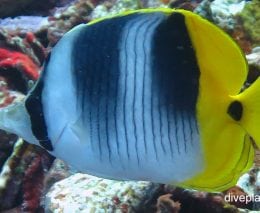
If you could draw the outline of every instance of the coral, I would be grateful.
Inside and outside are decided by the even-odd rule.
[[[23,72],[28,78],[33,80],[37,80],[39,76],[39,67],[26,55],[22,53],[15,51],[0,48],[0,68],[6,70],[11,68],[16,69]]]
[[[50,46],[52,46],[69,30],[75,26],[81,23],[87,23],[89,20],[89,16],[92,10],[93,10],[93,5],[89,2],[84,0],[80,0],[75,2],[71,5],[69,5],[56,11],[54,15],[49,17],[49,21],[50,23],[47,30],[47,37],[50,43]]]
[[[149,1],[145,2],[146,1],[141,2],[138,0],[132,0],[134,1],[128,0],[116,0],[111,2],[107,1],[102,4],[101,4],[96,7],[95,8],[91,14],[91,19],[95,19],[105,17],[110,15],[114,15],[124,11],[129,10],[140,9],[142,6],[142,4],[146,5],[150,2]]]
[[[15,206],[17,202],[16,201],[18,198],[18,194],[20,190],[21,186],[22,179],[24,167],[23,164],[19,164],[21,157],[24,153],[26,149],[28,146],[27,144],[23,143],[21,139],[19,139],[16,143],[12,154],[3,167],[0,176],[0,211],[5,210],[3,209],[8,209]]]
[[[29,81],[35,81],[38,79],[40,71],[40,67],[45,59],[46,51],[45,49],[38,40],[33,33],[29,32],[22,36],[23,37],[10,34],[2,29],[0,29],[0,71],[1,81],[0,90],[2,93],[4,99],[12,101],[10,94],[14,95],[14,91],[19,91],[25,94],[30,88]],[[7,101],[6,101],[0,105],[2,106],[6,105]]]
[[[20,93],[12,91],[10,91],[10,88],[7,82],[9,81],[5,78],[1,76],[0,77],[0,107],[4,107],[12,103],[13,103],[16,98],[19,99],[23,97]]]
[[[182,9],[193,11],[196,7],[197,9],[198,4],[202,1],[198,0],[197,1],[183,0],[171,0],[169,3],[169,7],[173,8],[177,8]]]
[[[232,37],[236,41],[243,51],[243,52],[247,54],[251,53],[252,49],[252,44],[246,32],[245,33],[245,29],[242,26],[238,25],[231,31],[230,32],[230,33]]]
[[[4,106],[13,101],[14,97],[14,95],[10,95],[11,91],[6,89],[5,83],[6,84],[7,84],[9,89],[14,90],[20,91],[22,93],[26,93],[29,89],[29,80],[31,80],[36,81],[39,76],[39,67],[26,55],[20,52],[10,50],[2,48],[0,48],[0,73],[1,79],[3,83],[0,87],[3,97],[4,101],[2,102],[1,106]]]
[[[24,175],[23,182],[22,186],[23,196],[22,210],[26,212],[35,212],[39,209],[40,205],[41,198],[44,186],[44,177],[46,172],[44,171],[48,170],[53,160],[53,158],[48,155],[45,151],[41,150],[37,150],[36,152],[37,154],[31,159],[27,159],[32,162],[31,163],[26,169]]]
[[[11,154],[13,149],[14,143],[16,142],[17,138],[18,137],[12,134],[8,134],[6,133],[2,130],[0,130],[0,162],[0,167],[1,169],[4,163]]]
[[[219,26],[224,29],[228,29],[230,30],[234,28],[237,23],[236,18],[235,20],[235,15],[242,11],[247,1],[243,0],[213,0],[215,1],[209,0],[204,0],[194,11],[204,17],[212,21]]]
[[[27,32],[21,36],[19,31],[14,34],[12,34],[3,29],[0,28],[0,48],[4,48],[10,50],[17,51],[25,54],[30,57],[37,66],[41,66],[44,60],[46,55],[46,51],[44,47],[42,45],[37,39],[32,32]]]
[[[12,154],[3,167],[0,176],[0,211],[12,208],[21,205],[23,210],[33,212],[38,209],[41,195],[41,191],[43,187],[43,177],[44,171],[48,170],[50,166],[53,159],[48,153],[40,148],[33,145],[28,144],[19,139],[16,143],[14,150]]]
[[[61,160],[59,159],[55,159],[51,167],[47,173],[46,173],[44,181],[44,194],[46,194],[50,188],[51,188],[53,184],[70,176],[72,173],[69,168],[68,165]]]
[[[162,195],[158,198],[157,203],[157,212],[164,212],[168,213],[172,212],[189,213],[197,212],[214,213],[220,212],[227,213],[233,213],[238,212],[237,208],[232,206],[227,206],[224,201],[223,194],[219,193],[218,194],[214,194],[203,192],[183,189],[179,188],[173,188],[172,190],[170,186],[166,186],[164,190]]]
[[[163,195],[158,198],[157,203],[157,212],[155,213],[161,213],[166,212],[177,213],[179,212],[181,208],[181,204],[177,201],[175,201],[171,199],[172,195],[173,194],[165,194],[167,195]]]
[[[0,0],[0,18],[11,16],[25,15],[30,15],[36,13],[43,15],[47,15],[49,14],[49,10],[57,6],[61,6],[62,5],[67,4],[72,1],[70,0],[40,0],[36,1],[32,0],[18,0],[20,1],[12,0]]]
[[[169,0],[140,0],[136,1],[133,1],[134,4],[136,2],[138,6],[138,7],[147,8],[157,8],[166,7],[167,5],[168,3],[169,5]],[[121,0],[121,2],[123,2],[126,0]],[[131,8],[132,7],[128,8],[131,9]]]
[[[258,0],[252,0],[252,2],[248,3],[243,10],[238,16],[240,21],[242,22],[243,27],[250,38],[253,44],[253,47],[258,46],[260,45],[260,1]]]

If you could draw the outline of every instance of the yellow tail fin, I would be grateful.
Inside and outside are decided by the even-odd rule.
[[[237,96],[234,96],[235,100],[239,101],[242,105],[242,110],[241,119],[238,121],[240,124],[248,133],[255,141],[259,149],[260,147],[260,76],[251,86]]]

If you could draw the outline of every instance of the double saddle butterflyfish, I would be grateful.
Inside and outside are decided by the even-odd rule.
[[[23,101],[0,110],[0,128],[16,134],[29,142],[43,147],[53,155],[63,160],[80,171],[106,178],[121,180],[141,180],[178,185],[183,187],[211,191],[221,191],[233,186],[241,175],[253,165],[254,151],[250,138],[260,145],[260,78],[249,87],[242,91],[248,72],[247,62],[243,53],[236,43],[223,31],[208,21],[191,12],[177,9],[142,9],[92,21],[86,24],[80,24],[65,34],[52,50],[44,65],[40,78]]]

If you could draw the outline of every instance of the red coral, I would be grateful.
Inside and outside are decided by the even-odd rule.
[[[37,80],[39,76],[39,67],[26,55],[22,53],[15,51],[9,50],[4,48],[0,48],[0,67],[3,68],[7,69],[8,68],[14,68],[20,70],[18,71],[23,71],[25,75],[29,78],[33,80]]]
[[[53,161],[53,158],[46,152],[41,150],[42,151],[38,150],[40,151],[37,151],[33,159],[30,159],[31,163],[29,167],[26,169],[23,180],[23,197],[22,210],[26,212],[38,212],[38,211],[40,207],[41,197],[43,192],[44,184],[45,170],[48,169]]]
[[[36,37],[32,32],[28,32],[27,31],[26,36],[23,41],[26,46],[30,49],[32,50],[33,54],[30,54],[34,56],[34,58],[33,58],[36,63],[37,64],[42,65],[46,57],[46,50],[39,41]]]
[[[22,206],[24,211],[29,212],[34,212],[38,209],[40,202],[40,197],[42,193],[43,183],[43,177],[44,175],[41,166],[41,158],[38,154],[34,160],[33,158],[33,162],[30,166],[26,171],[23,183],[24,194],[23,199],[24,199],[23,204]],[[34,177],[38,176],[37,177],[37,178]]]

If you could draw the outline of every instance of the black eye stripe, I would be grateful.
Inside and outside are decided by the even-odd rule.
[[[235,121],[237,121],[241,120],[243,112],[243,107],[241,102],[237,101],[233,101],[229,106],[227,112]]]
[[[48,137],[47,129],[44,117],[42,104],[41,99],[41,95],[43,86],[43,82],[41,78],[37,83],[36,87],[34,89],[30,94],[25,102],[25,106],[30,117],[31,123],[31,128],[34,135],[39,142],[41,146],[48,150],[49,151],[53,151],[53,147],[51,142]]]

